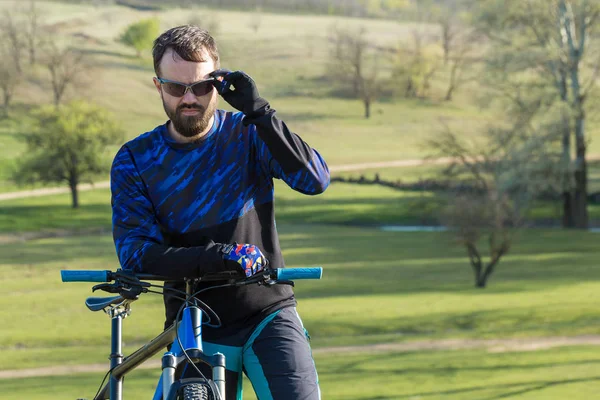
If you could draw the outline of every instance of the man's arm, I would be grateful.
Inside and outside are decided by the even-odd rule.
[[[323,192],[328,186],[330,182],[329,169],[320,154],[306,143],[296,134],[290,131],[285,123],[276,117],[274,110],[270,110],[266,114],[256,118],[245,117],[244,124],[248,125],[249,133],[254,135],[259,161],[272,176],[283,180],[293,189],[305,194],[315,195]]]
[[[155,216],[155,210],[136,167],[131,153],[127,147],[123,146],[119,151],[114,159],[111,171],[111,183],[113,220],[113,236],[117,253],[121,266],[125,269],[160,275],[165,275],[173,278],[196,277],[203,273],[219,271],[226,269],[220,250],[223,245],[212,243],[202,246],[183,248],[171,247],[164,245],[164,239]]]
[[[230,72],[223,70],[219,70],[212,73],[215,78],[214,85],[223,98],[233,107],[244,114],[243,124],[250,129],[254,126],[262,143],[256,143],[259,153],[259,159],[271,176],[282,179],[292,188],[306,194],[318,194],[323,192],[329,184],[330,180],[329,170],[321,156],[304,142],[300,137],[289,130],[284,122],[278,119],[267,101],[259,95],[256,85],[252,78],[241,71]]]

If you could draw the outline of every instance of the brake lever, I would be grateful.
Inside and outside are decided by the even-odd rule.
[[[117,283],[101,283],[103,284],[94,285],[92,289],[93,293],[97,290],[101,290],[110,293],[119,293],[122,288],[122,286]]]

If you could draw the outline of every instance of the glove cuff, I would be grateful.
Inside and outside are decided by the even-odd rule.
[[[266,100],[262,98],[258,98],[256,101],[257,107],[251,112],[246,114],[246,112],[242,122],[244,126],[248,126],[248,125],[253,123],[253,120],[257,119],[266,115],[271,114],[275,112],[275,110],[270,108],[270,104]]]

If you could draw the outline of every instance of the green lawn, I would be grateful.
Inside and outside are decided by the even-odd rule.
[[[469,338],[593,334],[600,331],[600,312],[596,306],[600,274],[596,267],[598,256],[597,237],[594,233],[535,230],[523,233],[508,256],[504,257],[487,290],[474,289],[465,250],[454,246],[450,237],[444,233],[402,233],[384,232],[374,229],[292,224],[280,224],[282,245],[288,266],[324,266],[324,280],[300,282],[297,287],[300,311],[317,347],[344,344],[357,344],[451,337]],[[111,237],[106,235],[43,239],[1,246],[0,255],[0,278],[3,295],[0,299],[0,320],[13,321],[0,332],[0,338],[5,356],[0,363],[0,369],[53,364],[67,356],[78,356],[68,361],[73,364],[98,361],[106,350],[110,322],[105,316],[87,311],[82,304],[92,285],[83,283],[62,284],[59,278],[59,269],[115,269],[117,264]],[[148,295],[135,304],[133,317],[125,321],[127,350],[131,350],[160,331],[162,324],[162,304],[159,296]],[[63,355],[49,356],[48,348],[64,351]]]
[[[520,353],[488,353],[484,351],[457,351],[357,354],[315,355],[323,398],[335,400],[371,400],[375,399],[420,400],[492,400],[501,399],[538,400],[559,399],[586,400],[595,398],[600,388],[600,361],[598,349],[594,347],[569,347],[549,350]],[[103,373],[11,380],[0,380],[3,399],[54,400],[60,392],[60,398],[91,398],[101,383]],[[141,370],[132,373],[126,377],[124,394],[126,398],[151,398],[158,378],[159,371]],[[252,389],[245,379],[244,399],[255,399]]]

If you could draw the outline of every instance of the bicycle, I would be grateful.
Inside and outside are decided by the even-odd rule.
[[[288,268],[272,269],[268,268],[249,278],[234,272],[215,273],[198,278],[184,279],[186,287],[184,302],[173,325],[125,358],[122,352],[122,322],[131,312],[131,303],[137,300],[142,293],[161,293],[150,288],[173,290],[146,281],[172,281],[177,280],[168,277],[133,272],[120,269],[116,271],[102,270],[61,270],[62,282],[97,282],[92,291],[100,290],[119,295],[108,297],[88,297],[84,303],[92,311],[104,311],[111,319],[111,342],[110,367],[93,400],[123,400],[123,380],[125,375],[169,345],[170,349],[163,354],[162,361],[162,371],[152,400],[225,400],[225,356],[220,353],[209,355],[202,351],[202,324],[205,323],[203,314],[207,314],[209,322],[220,324],[218,315],[200,300],[195,297],[202,291],[229,286],[238,286],[252,284],[294,284],[293,280],[304,279],[320,279],[322,275],[322,268]],[[190,364],[199,374],[200,378],[176,378],[176,370]],[[224,281],[224,283],[194,292],[194,287],[201,281]],[[195,365],[201,362],[207,364],[212,372],[212,377],[206,378]],[[108,376],[108,383],[103,384]]]

